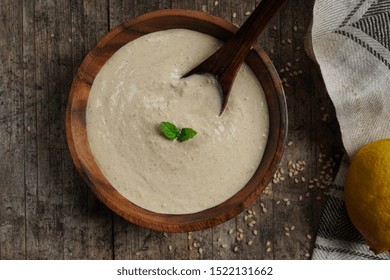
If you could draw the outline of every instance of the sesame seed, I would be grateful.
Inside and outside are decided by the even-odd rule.
[[[202,254],[203,253],[203,249],[201,248],[198,249],[199,254]]]
[[[221,237],[220,236],[217,238],[217,242],[220,242],[221,241]]]
[[[306,252],[305,257],[310,257],[310,255],[311,254],[307,253]]]
[[[252,242],[254,241],[250,240],[246,243],[250,246],[254,243]]]
[[[287,66],[291,68],[292,66],[291,62],[289,62],[288,61]]]
[[[290,141],[288,142],[288,146],[290,146],[294,144],[292,143],[294,142]]]
[[[137,256],[141,255],[141,252],[137,251],[138,252],[135,252],[136,257]]]
[[[233,229],[229,229],[228,232],[229,236],[230,235],[233,233]]]
[[[275,32],[277,30],[277,26],[273,25],[275,26],[272,27]]]
[[[293,29],[295,32],[299,29],[298,28],[297,26],[294,26]]]
[[[257,230],[253,230],[252,234],[253,232],[253,236],[254,234],[255,236],[259,233],[258,232]]]
[[[286,202],[286,206],[288,206],[292,204],[290,203],[292,202],[288,201]]]
[[[287,231],[291,230],[287,227],[284,228],[286,232]]]
[[[308,240],[311,240],[312,238],[310,234],[307,234],[306,237]]]
[[[271,242],[269,241],[268,242],[267,240],[266,245],[268,248],[271,244]]]
[[[235,11],[232,15],[233,18],[236,18],[237,14]]]
[[[302,201],[303,200],[303,196],[301,194],[298,199],[300,200],[298,201]]]
[[[292,43],[292,40],[291,39],[287,39],[287,43],[290,44]]]
[[[299,183],[299,181],[296,177],[294,180],[295,183]]]
[[[269,246],[266,250],[267,253],[271,252],[271,248]]]
[[[238,251],[238,247],[236,245],[233,249],[234,252],[236,253]]]
[[[280,204],[281,201],[279,199],[277,202],[276,200],[276,205]]]
[[[216,1],[214,2],[214,6],[216,6],[220,3],[217,1]]]
[[[293,231],[295,230],[295,226],[291,226],[290,230]]]
[[[290,235],[290,233],[289,232],[285,232],[285,236],[289,237]]]
[[[165,237],[168,237],[168,234],[167,233],[163,233],[164,238]]]
[[[222,244],[221,247],[222,248],[226,249],[227,247],[228,249],[228,245],[226,244]]]
[[[169,251],[172,251],[173,247],[172,249],[172,245],[169,245],[168,248]]]
[[[239,228],[237,230],[239,233],[243,233],[243,229]]]

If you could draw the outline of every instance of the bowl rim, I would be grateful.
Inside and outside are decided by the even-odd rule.
[[[88,141],[84,142],[86,136],[85,121],[85,110],[89,92],[96,74],[113,53],[126,43],[145,34],[156,31],[170,29],[163,26],[164,21],[171,16],[184,22],[194,22],[194,26],[185,28],[201,32],[202,22],[216,28],[221,32],[226,32],[221,37],[228,37],[238,29],[235,25],[215,16],[198,11],[174,9],[169,9],[150,12],[126,21],[103,36],[98,42],[88,53],[78,69],[71,86],[65,118],[67,142],[73,162],[80,175],[99,199],[114,212],[128,221],[142,227],[165,232],[183,232],[203,230],[220,224],[236,216],[252,204],[264,190],[270,181],[282,157],[287,135],[287,107],[283,87],[278,74],[270,59],[261,47],[257,43],[249,55],[258,57],[265,68],[263,75],[267,75],[271,79],[274,90],[272,95],[274,99],[266,94],[268,110],[270,107],[269,101],[274,102],[273,107],[277,112],[270,112],[269,136],[263,157],[256,172],[247,184],[231,198],[216,206],[196,213],[186,214],[166,214],[156,213],[137,206],[119,194],[104,177],[97,165],[90,150]],[[267,154],[267,169],[263,171],[263,161]],[[160,26],[144,24],[152,21],[159,21]],[[97,70],[91,70],[94,64],[100,65]],[[271,134],[271,124],[275,125]],[[271,120],[271,113],[276,116]],[[175,28],[181,28],[180,24]],[[125,39],[120,38],[124,34]],[[97,166],[98,170],[94,170]]]

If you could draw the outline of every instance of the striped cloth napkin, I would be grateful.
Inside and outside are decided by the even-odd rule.
[[[376,140],[390,137],[390,0],[316,0],[313,15],[313,23],[310,36],[313,54],[320,67],[328,92],[335,106],[346,153],[324,208],[312,258],[317,259],[390,259],[390,252],[376,255],[366,246],[362,237],[352,224],[348,218],[343,199],[343,186],[350,159],[363,145]]]

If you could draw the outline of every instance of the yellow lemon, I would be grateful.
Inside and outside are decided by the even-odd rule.
[[[373,142],[361,148],[352,160],[351,164],[349,168],[345,184],[345,202],[348,214],[352,222],[364,237],[371,250],[378,253],[390,250],[390,139],[385,139]]]

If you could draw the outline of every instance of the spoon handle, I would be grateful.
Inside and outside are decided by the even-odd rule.
[[[288,0],[262,0],[246,21],[243,24],[240,28],[233,36],[229,41],[232,41],[232,43],[237,44],[237,52],[240,53],[245,51],[249,52],[250,49],[254,43],[267,26],[270,21],[273,17],[278,11]]]
[[[277,12],[288,0],[262,0],[260,3],[250,16],[235,34],[219,49],[213,54],[182,77],[187,77],[193,74],[205,73],[209,73],[215,76],[218,80],[222,95],[222,108],[220,113],[221,115],[226,107],[232,85],[234,80],[241,65],[244,61],[250,50],[259,36],[264,30],[272,18]]]
[[[222,48],[217,51],[218,56],[230,57],[231,59],[225,60],[226,68],[236,68],[242,64],[253,45],[257,39],[267,26],[269,22],[277,12],[288,0],[262,0],[260,3],[236,33],[224,44]],[[232,50],[235,50],[235,54],[232,55]]]

